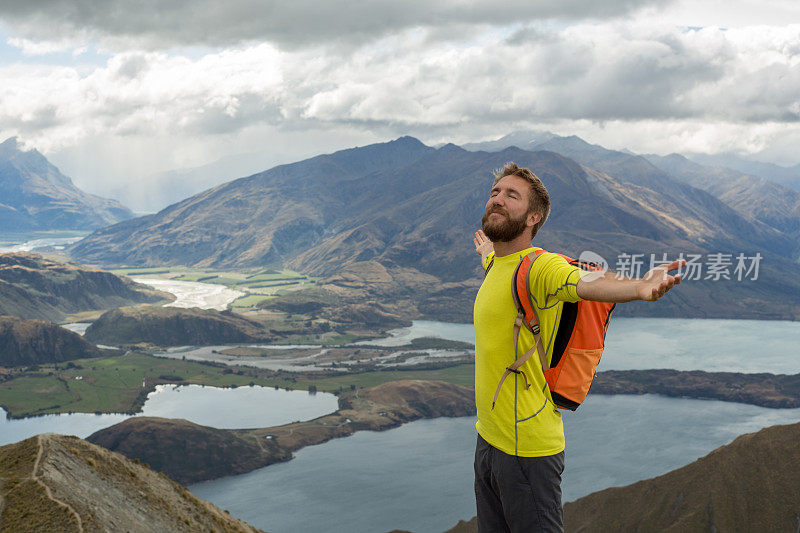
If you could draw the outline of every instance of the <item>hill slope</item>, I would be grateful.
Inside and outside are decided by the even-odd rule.
[[[268,342],[274,340],[275,336],[266,331],[262,325],[229,311],[219,311],[208,309],[141,306],[114,309],[107,311],[89,326],[84,334],[85,338],[95,343],[116,345],[121,344],[149,343],[161,346],[219,344],[239,342]]]
[[[687,155],[691,160],[702,165],[725,168],[743,173],[768,179],[773,182],[794,190],[800,192],[800,164],[788,167],[781,166],[775,164],[748,160],[731,153],[714,155],[696,153]]]
[[[4,531],[62,531],[66,532],[121,531],[159,532],[164,531],[205,531],[254,532],[258,530],[230,516],[211,504],[195,497],[186,489],[166,477],[120,455],[75,437],[45,434],[0,448],[0,528]]]
[[[753,434],[746,434],[689,465],[661,476],[624,487],[607,489],[566,504],[564,508],[565,527],[571,531],[768,531],[796,531],[800,523],[800,423],[770,427]]]
[[[56,362],[88,357],[96,357],[101,355],[101,351],[78,334],[54,324],[39,320],[31,319],[27,320],[9,316],[0,316],[0,366],[8,367]]]
[[[0,254],[0,314],[54,321],[61,321],[66,315],[84,311],[105,309],[140,303],[151,303],[174,298],[169,294],[154,290],[149,287],[115,275],[111,273],[74,264],[58,262],[37,254],[20,252]]]
[[[24,151],[13,136],[0,144],[0,226],[6,231],[58,229],[95,229],[133,217],[132,211],[116,201],[98,197],[84,192],[75,187],[70,178],[64,175],[41,154],[37,150]]]
[[[336,222],[352,215],[350,188],[352,179],[386,168],[394,168],[433,150],[415,139],[401,138],[396,141],[321,156],[289,165],[283,165],[255,175],[226,183],[184,200],[155,214],[124,222],[96,232],[71,247],[71,255],[84,261],[100,264],[173,265],[177,264],[222,267],[278,265],[319,241],[323,234],[336,232]]]

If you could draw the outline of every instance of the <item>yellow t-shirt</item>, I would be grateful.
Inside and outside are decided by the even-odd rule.
[[[554,405],[545,381],[538,355],[534,354],[520,369],[525,372],[531,386],[526,391],[524,378],[516,373],[507,377],[502,387],[494,410],[492,410],[492,400],[499,381],[506,367],[514,361],[513,328],[517,313],[512,294],[512,276],[521,258],[540,248],[529,248],[507,256],[496,257],[478,292],[474,307],[475,347],[475,389],[478,420],[476,427],[479,434],[494,447],[508,454],[529,457],[552,455],[563,451],[565,446],[563,426],[560,413]],[[573,266],[556,254],[544,252],[534,262],[529,279],[529,287],[540,322],[542,342],[547,352],[547,359],[551,360],[554,339],[564,302],[576,302],[580,300],[576,288],[578,280],[589,272]],[[523,325],[519,336],[518,357],[535,345],[533,335]]]

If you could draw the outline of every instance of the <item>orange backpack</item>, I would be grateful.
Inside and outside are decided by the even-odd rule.
[[[586,398],[602,354],[605,336],[615,303],[584,300],[577,302],[564,302],[555,339],[551,339],[553,349],[550,365],[547,360],[545,349],[540,336],[540,328],[535,306],[532,304],[528,281],[533,264],[544,250],[537,250],[522,258],[512,277],[512,292],[518,312],[514,328],[515,361],[507,367],[497,387],[492,404],[493,409],[505,379],[512,373],[523,375],[526,390],[531,386],[523,371],[518,369],[538,350],[542,369],[554,403],[559,408],[575,411]],[[523,324],[534,335],[535,345],[521,357],[517,357],[518,336]],[[595,263],[579,261],[559,253],[569,264],[591,271],[598,271],[602,268]],[[493,257],[486,268],[486,274],[493,265]]]

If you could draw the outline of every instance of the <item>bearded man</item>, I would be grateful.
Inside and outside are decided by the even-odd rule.
[[[537,356],[532,357],[513,374],[514,382],[499,388],[496,404],[492,407],[495,388],[515,354],[513,329],[517,311],[511,292],[512,276],[520,260],[537,249],[530,244],[550,213],[550,198],[544,185],[534,173],[509,162],[497,171],[482,220],[482,232],[476,233],[474,242],[486,268],[490,250],[494,250],[494,258],[476,298],[474,308],[475,346],[475,389],[478,420],[476,426],[478,434],[474,465],[478,526],[479,532],[512,532],[563,531],[560,482],[564,466],[565,440],[561,415],[554,404]],[[530,299],[536,307],[546,359],[551,362],[553,336],[557,330],[563,302],[576,302],[582,299],[609,302],[640,300],[656,301],[681,280],[680,276],[668,274],[686,263],[680,260],[653,269],[641,279],[622,279],[610,273],[591,272],[571,265],[559,255],[543,252],[533,264],[529,278]],[[525,353],[535,345],[533,333],[522,327],[518,341],[518,353]],[[532,381],[527,388],[522,380],[522,374]]]

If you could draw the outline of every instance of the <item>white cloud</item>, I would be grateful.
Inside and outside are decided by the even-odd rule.
[[[50,40],[34,40],[18,37],[9,37],[6,41],[8,45],[20,50],[23,55],[28,56],[38,56],[61,52],[70,52],[74,57],[86,52],[87,48],[79,44],[74,40],[64,39],[56,41]]]
[[[148,135],[164,133],[187,135],[239,128],[254,121],[275,120],[276,95],[281,92],[281,53],[269,44],[208,55],[194,61],[157,52],[118,54],[101,67],[83,76],[77,68],[17,64],[0,67],[0,78],[14,81],[0,86],[0,120],[7,129],[36,140],[43,150],[57,148],[83,138],[99,134],[126,136],[136,133]]]
[[[371,0],[363,3],[346,0],[231,0],[222,3],[217,0],[144,0],[133,4],[125,0],[27,0],[23,2],[11,2],[0,4],[0,18],[11,24],[16,32],[30,39],[51,39],[55,36],[67,38],[79,32],[91,35],[94,40],[119,51],[131,46],[151,49],[191,45],[229,46],[251,41],[268,41],[292,48],[323,43],[361,43],[411,28],[458,28],[463,25],[505,25],[547,19],[578,20],[593,19],[598,20],[625,15],[647,6],[665,4],[654,0],[605,0],[600,2],[577,0],[508,0],[501,2],[490,0],[405,0]]]
[[[773,158],[792,160],[792,145],[785,139],[800,139],[800,25],[771,25],[692,29],[641,17],[574,23],[523,23],[534,7],[509,26],[488,26],[476,23],[478,11],[491,20],[510,20],[511,10],[490,14],[480,1],[468,15],[460,16],[461,31],[448,36],[449,24],[432,17],[428,30],[414,25],[418,14],[402,12],[406,24],[388,24],[367,45],[334,42],[291,48],[265,42],[193,53],[132,50],[113,54],[105,64],[72,66],[23,63],[0,65],[0,110],[0,136],[18,134],[46,152],[70,151],[92,158],[92,147],[107,143],[106,161],[125,158],[125,139],[148,157],[148,171],[205,163],[223,155],[210,147],[227,147],[233,154],[277,146],[291,154],[337,149],[336,138],[370,141],[409,133],[429,141],[471,141],[529,127],[549,129],[562,134],[577,134],[610,147],[650,152],[703,151],[770,152]],[[297,141],[299,131],[320,141],[303,151],[290,149],[277,138],[284,134]],[[623,1],[611,9],[615,14],[643,4]],[[133,175],[132,167],[120,166],[113,171]],[[456,10],[457,1],[433,9]],[[531,4],[545,14],[545,2]],[[575,2],[557,8],[577,10]]]

